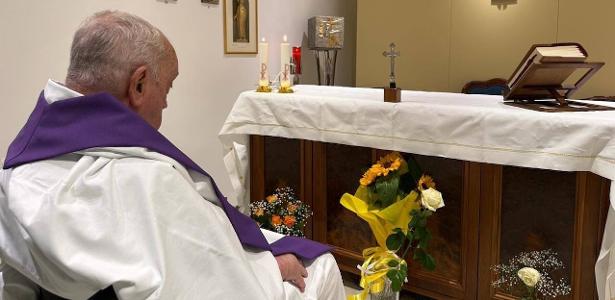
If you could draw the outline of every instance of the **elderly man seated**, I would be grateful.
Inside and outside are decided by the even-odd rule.
[[[126,13],[105,11],[88,18],[75,33],[65,85],[50,80],[42,93],[28,121],[10,146],[0,178],[0,255],[2,259],[3,299],[32,299],[54,297],[75,299],[116,297],[120,299],[343,299],[344,291],[339,271],[328,247],[309,240],[279,236],[271,232],[261,231],[250,218],[238,212],[222,195],[211,177],[158,132],[162,119],[162,110],[167,107],[167,95],[178,72],[178,62],[174,49],[162,32],[141,18]]]

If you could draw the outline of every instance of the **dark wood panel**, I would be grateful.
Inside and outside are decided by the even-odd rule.
[[[438,274],[437,275],[460,284],[462,280],[462,264],[461,260],[462,250],[462,228],[464,208],[463,203],[464,197],[463,190],[464,163],[460,161],[426,156],[414,155],[414,158],[423,171],[433,176],[436,182],[438,190],[442,193],[446,206],[429,218],[428,223],[428,227],[434,237],[430,242],[429,250],[435,258],[437,263],[436,268],[432,274]]]
[[[431,218],[428,225],[434,236],[429,247],[437,262],[437,269],[433,272],[424,271],[411,262],[409,283],[403,287],[409,291],[436,299],[515,299],[493,289],[490,284],[494,279],[490,267],[522,251],[537,249],[554,248],[562,257],[568,267],[564,274],[570,278],[573,289],[570,299],[596,299],[594,269],[609,205],[609,181],[588,172],[569,173],[466,162],[441,158],[413,155],[422,168],[433,175],[447,205]],[[251,195],[252,200],[262,199],[280,182],[285,182],[297,190],[302,200],[312,206],[314,214],[306,232],[312,239],[333,245],[333,252],[342,271],[357,274],[356,265],[362,262],[361,249],[376,245],[368,225],[338,203],[343,192],[354,192],[358,184],[358,179],[368,166],[388,151],[316,142],[274,138],[250,137]]]
[[[265,148],[264,143],[265,138],[262,136],[257,136],[251,135],[250,140],[250,201],[257,201],[265,198]]]
[[[502,262],[507,262],[510,257],[522,251],[553,249],[557,252],[566,266],[563,272],[555,275],[567,278],[572,288],[572,294],[558,299],[596,299],[594,267],[599,249],[608,208],[608,180],[586,172],[563,172],[492,165],[484,164],[481,169],[480,237],[480,255],[479,270],[479,299],[516,299],[503,292],[495,290],[490,284],[495,278],[489,267]]]
[[[372,247],[378,245],[375,240],[367,223],[359,218],[352,212],[346,209],[339,203],[341,198],[344,193],[354,193],[359,184],[359,179],[366,170],[371,165],[372,159],[372,152],[370,148],[355,147],[337,144],[326,144],[325,154],[326,166],[326,186],[322,188],[326,191],[327,215],[327,242],[355,253],[360,254],[364,248]]]
[[[598,299],[595,281],[594,268],[600,249],[602,237],[610,202],[609,199],[609,190],[610,182],[606,179],[588,172],[577,172],[577,182],[575,228],[573,251],[572,279],[573,299]]]
[[[301,194],[302,188],[302,144],[300,140],[294,139],[289,139],[274,137],[265,137],[264,144],[265,153],[264,157],[265,195],[271,195],[277,187],[284,186],[288,186],[292,188],[303,201],[303,195]]]
[[[415,159],[422,172],[431,175],[436,182],[437,188],[443,195],[446,206],[438,210],[428,221],[428,227],[432,234],[432,239],[429,246],[429,253],[436,259],[436,269],[432,272],[424,270],[416,263],[411,263],[409,284],[411,291],[413,286],[435,292],[441,297],[445,296],[459,299],[464,297],[464,262],[462,254],[468,241],[463,239],[464,231],[464,221],[468,222],[470,217],[463,217],[468,212],[464,204],[468,199],[464,192],[464,177],[466,170],[466,164],[462,161],[433,157],[405,154],[407,160]],[[413,262],[411,253],[406,258],[409,262]]]
[[[495,279],[490,268],[493,264],[497,263],[499,252],[500,215],[501,207],[501,175],[502,177],[501,167],[489,164],[482,164],[480,168],[481,187],[480,192],[481,193],[479,210],[480,212],[479,219],[479,255],[480,259],[478,265],[478,299],[491,299],[495,293],[490,283]]]
[[[521,252],[552,249],[557,253],[566,267],[553,276],[561,277],[571,282],[572,255],[573,249],[575,205],[576,193],[576,174],[572,172],[561,172],[546,170],[504,166],[502,173],[501,218],[499,254],[498,263],[506,263],[511,258]],[[516,294],[525,292],[525,287],[520,286]],[[561,297],[561,299],[569,299],[569,297]]]

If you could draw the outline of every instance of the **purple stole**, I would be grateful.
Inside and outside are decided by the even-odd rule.
[[[304,259],[313,259],[330,250],[330,247],[310,240],[294,237],[285,237],[271,244],[268,243],[255,222],[232,206],[222,194],[211,176],[201,168],[160,133],[109,93],[100,93],[68,99],[48,104],[42,92],[35,108],[24,126],[9,147],[3,168],[8,169],[24,164],[94,147],[143,147],[175,159],[186,168],[196,171],[210,178],[218,198],[242,245],[271,252],[275,255],[292,253]]]

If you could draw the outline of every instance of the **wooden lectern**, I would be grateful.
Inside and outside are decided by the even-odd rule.
[[[613,110],[614,108],[566,100],[593,76],[604,64],[603,62],[584,62],[588,54],[579,43],[559,43],[557,44],[538,44],[532,46],[508,82],[509,90],[504,97],[505,104],[532,110],[547,112]],[[535,49],[540,48],[572,47],[578,47],[580,56],[573,57],[543,56]],[[579,75],[577,79],[570,81],[575,72]]]

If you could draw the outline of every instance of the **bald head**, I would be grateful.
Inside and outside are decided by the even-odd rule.
[[[85,94],[95,92],[108,92],[121,99],[126,97],[127,81],[131,73],[140,66],[145,65],[150,66],[153,77],[158,77],[160,72],[160,65],[175,55],[173,48],[167,39],[161,31],[140,17],[123,12],[115,11],[103,11],[95,14],[84,21],[75,33],[71,49],[70,61],[66,81],[67,86]]]

